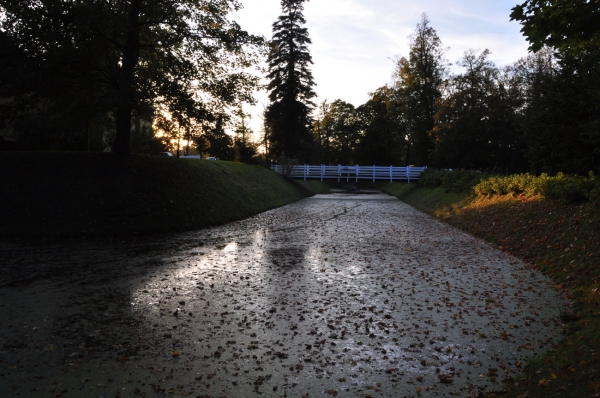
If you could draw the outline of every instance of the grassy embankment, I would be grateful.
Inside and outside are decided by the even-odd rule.
[[[300,199],[328,189],[319,182],[289,182],[271,171],[262,167],[229,162],[147,156],[135,156],[120,158],[105,153],[47,152],[0,152],[0,240],[54,241],[68,239],[87,239],[142,235],[195,229],[220,224],[250,216]]]
[[[521,375],[506,375],[506,397],[600,397],[600,207],[598,203],[572,203],[547,199],[541,196],[526,197],[522,195],[477,196],[473,193],[459,193],[445,192],[443,188],[420,188],[415,184],[388,184],[381,187],[387,192],[398,197],[412,206],[471,234],[477,236],[522,259],[551,277],[572,303],[572,308],[563,313],[564,332],[562,341],[544,356],[530,360]]]

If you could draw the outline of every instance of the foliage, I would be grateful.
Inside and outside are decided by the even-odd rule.
[[[250,118],[250,114],[245,113],[241,107],[232,113],[236,119],[234,125],[234,129],[235,137],[234,141],[235,161],[243,163],[253,163],[257,154],[257,144],[252,139],[252,131],[247,124]]]
[[[465,69],[464,73],[453,76],[448,84],[448,94],[438,101],[438,107],[435,117],[435,124],[432,134],[435,139],[435,147],[432,157],[432,165],[439,167],[445,167],[488,170],[492,172],[497,170],[512,171],[520,167],[518,150],[522,133],[517,120],[516,109],[523,105],[518,93],[511,89],[512,80],[509,71],[502,73],[489,59],[490,53],[487,49],[478,54],[473,50],[465,52],[464,57],[458,64]]]
[[[591,171],[600,174],[600,75],[599,71],[600,49],[590,44],[578,52],[563,51],[554,53],[547,47],[501,69],[490,61],[490,51],[468,50],[458,64],[464,70],[449,77],[440,40],[424,14],[415,34],[411,36],[409,57],[397,60],[394,85],[379,88],[366,103],[354,109],[336,110],[337,116],[332,120],[332,103],[324,103],[320,106],[314,126],[315,140],[318,145],[317,158],[327,164],[351,159],[363,164],[415,164],[443,168],[478,169],[483,172],[511,174],[531,172],[554,175],[560,172],[583,175]],[[353,117],[357,120],[351,141],[355,147],[347,151],[333,135],[342,131],[331,128],[342,116],[347,120]]]
[[[332,102],[323,101],[319,106],[313,126],[316,148],[316,158],[323,164],[363,164],[384,165],[403,164],[407,142],[405,137],[406,131],[401,109],[402,105],[396,91],[391,86],[384,86],[371,93],[368,102],[356,108],[351,104],[339,99]]]
[[[548,50],[540,54],[535,54],[520,62],[519,71],[525,81],[523,89],[525,96],[522,123],[527,149],[525,153],[533,171],[554,174],[559,172],[584,174],[591,170],[596,172],[600,171],[600,135],[598,128],[600,124],[600,106],[598,102],[600,90],[600,75],[597,70],[597,65],[600,60],[600,49],[590,50],[577,55],[559,54],[553,57]]]
[[[322,164],[331,165],[335,163],[333,159],[335,156],[331,144],[331,135],[329,117],[330,104],[326,99],[318,106],[312,128],[315,145],[315,161]]]
[[[530,197],[541,196],[551,199],[569,202],[594,202],[599,200],[600,183],[592,172],[588,177],[559,173],[552,177],[545,174],[539,176],[535,176],[531,174],[521,174],[498,177],[489,177],[483,180],[474,187],[474,192],[478,195],[518,195],[522,197]]]
[[[474,192],[478,195],[520,195],[532,197],[542,195],[549,177],[543,173],[540,177],[527,173],[505,176],[495,176],[484,179],[474,187]]]
[[[478,184],[485,176],[482,172],[467,170],[443,170],[428,168],[421,175],[419,181],[419,187],[432,188],[442,187],[447,192],[471,192],[474,186]]]
[[[200,136],[193,138],[199,152],[209,156],[217,157],[222,160],[234,160],[235,153],[232,138],[225,131],[226,118],[225,115],[219,115],[214,126],[210,125],[206,125],[203,132]]]
[[[426,14],[423,14],[414,34],[410,36],[410,50],[408,58],[402,57],[398,60],[394,76],[396,89],[403,102],[409,143],[406,159],[407,164],[428,165],[429,155],[435,145],[430,136],[434,123],[434,115],[436,111],[436,103],[441,96],[447,67],[447,63],[444,57],[445,51],[442,47],[442,43],[436,32],[430,25]]]
[[[358,164],[389,165],[405,164],[405,159],[407,147],[406,132],[406,123],[402,113],[403,104],[401,98],[391,86],[384,86],[369,94],[370,98],[367,102],[356,109],[360,131],[360,137],[356,156]]]
[[[575,175],[567,175],[560,173],[553,178],[548,179],[544,187],[543,193],[545,197],[571,202],[597,201],[600,199],[597,194],[600,188],[600,182],[595,177],[593,173],[586,177]]]
[[[562,51],[578,52],[582,51],[590,44],[597,46],[600,41],[600,32],[597,27],[600,23],[600,5],[597,1],[581,0],[527,0],[513,8],[510,16],[512,20],[519,21],[523,26],[521,31],[530,43],[530,50],[539,51],[545,44]]]
[[[447,171],[433,168],[428,168],[420,175],[419,182],[419,187],[430,188],[435,188],[441,186],[443,180],[443,176],[447,173]]]
[[[55,111],[77,129],[90,124],[97,118],[112,112],[115,124],[115,142],[112,150],[119,154],[128,154],[130,150],[132,112],[144,106],[163,107],[182,123],[188,121],[216,122],[216,116],[224,106],[252,100],[251,92],[258,80],[242,70],[258,62],[255,51],[263,40],[249,34],[227,19],[228,13],[241,7],[237,0],[189,0],[176,2],[165,0],[91,1],[82,2],[49,0],[26,2],[17,0],[0,0],[3,12],[0,21],[1,45],[17,54],[9,68],[3,69],[3,79],[17,82],[10,87],[11,106],[19,110],[13,116],[34,115],[41,110]]]
[[[108,153],[66,152],[0,152],[0,183],[3,188],[0,210],[0,240],[55,240],[109,238],[189,230],[221,224],[253,215],[323,191],[326,187],[317,181],[298,185],[287,182],[275,173],[263,167],[223,161],[194,161],[160,156],[136,155],[122,158]]]
[[[265,118],[269,127],[270,153],[271,157],[292,157],[306,162],[312,156],[313,144],[310,113],[314,105],[311,101],[316,95],[313,89],[315,85],[312,74],[309,68],[312,61],[307,45],[311,43],[307,29],[303,26],[306,22],[302,12],[304,0],[281,0],[282,14],[273,25],[273,38],[270,44],[270,52],[268,58],[269,72],[267,76],[270,81],[268,85],[270,104],[265,113]]]
[[[322,158],[320,163],[327,164],[342,164],[346,165],[355,163],[357,159],[357,149],[360,137],[359,122],[357,112],[353,105],[339,99],[334,101],[330,104],[326,102],[322,103],[320,108],[321,112],[318,119],[314,122],[315,140]]]
[[[600,5],[597,1],[575,0],[554,0],[550,1],[528,0],[513,8],[510,19],[520,21],[523,26],[521,30],[529,41],[531,50],[545,52],[545,59],[536,59],[538,68],[534,68],[528,73],[536,78],[530,85],[532,93],[525,108],[523,124],[528,147],[528,158],[535,171],[555,174],[559,172],[584,174],[589,170],[600,171],[600,135],[598,126],[600,126],[598,98],[600,91],[600,76],[597,65],[600,59],[600,32],[597,28],[600,18]],[[548,46],[556,51],[554,60],[548,56],[549,51],[543,47]]]

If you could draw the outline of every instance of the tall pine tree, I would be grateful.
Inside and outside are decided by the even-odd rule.
[[[273,25],[273,37],[271,43],[271,50],[268,58],[270,83],[268,85],[270,104],[266,112],[266,120],[271,132],[271,153],[275,158],[280,157],[294,158],[300,161],[309,161],[313,150],[313,142],[310,113],[315,104],[310,100],[315,97],[313,76],[309,68],[312,61],[307,45],[311,43],[307,29],[303,26],[306,22],[302,12],[304,8],[303,4],[305,0],[281,0],[282,13]]]

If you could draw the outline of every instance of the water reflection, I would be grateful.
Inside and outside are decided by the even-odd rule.
[[[47,378],[60,379],[55,395],[66,389],[76,396],[85,378],[93,380],[98,395],[157,394],[247,396],[277,394],[320,396],[334,390],[345,396],[363,396],[377,387],[381,396],[411,395],[416,384],[430,387],[441,396],[476,382],[483,389],[500,384],[491,377],[473,379],[469,374],[504,364],[507,370],[515,370],[515,363],[533,352],[542,352],[559,334],[558,318],[560,301],[545,278],[480,242],[435,222],[388,196],[369,195],[367,201],[357,197],[316,197],[239,222],[212,229],[108,245],[55,246],[34,252],[12,250],[6,276],[17,285],[2,287],[3,300],[11,299],[11,308],[2,307],[2,315],[20,328],[38,326],[38,331],[21,338],[15,329],[2,329],[2,341],[26,341],[0,359],[4,370],[21,358],[25,370],[14,369],[0,383],[0,388],[21,383],[25,391],[36,387],[36,381],[26,377],[37,368],[50,369]],[[48,274],[45,285],[27,282],[23,275]],[[453,378],[451,386],[439,381],[438,374]],[[524,327],[527,318],[541,320]],[[38,308],[45,300],[53,304]],[[39,319],[51,320],[47,327]],[[525,282],[531,290],[520,289]]]

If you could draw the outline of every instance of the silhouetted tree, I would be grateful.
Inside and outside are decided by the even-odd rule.
[[[330,104],[327,100],[323,100],[317,108],[316,116],[312,126],[314,137],[314,143],[315,147],[314,154],[314,162],[328,165],[332,164],[333,160],[331,142],[331,126],[329,112]]]
[[[201,152],[218,158],[224,160],[234,160],[235,155],[232,137],[225,132],[226,118],[224,115],[218,115],[215,125],[206,125],[203,134],[195,138],[194,140],[198,148]]]
[[[232,112],[235,118],[234,125],[234,130],[235,136],[234,141],[235,157],[235,161],[245,163],[251,163],[257,154],[257,145],[252,138],[253,132],[247,124],[250,118],[250,115],[244,112],[241,107]]]
[[[521,133],[506,83],[501,78],[501,72],[489,59],[490,51],[486,50],[478,54],[473,50],[468,50],[458,64],[465,69],[464,73],[453,76],[448,87],[449,94],[440,103],[439,108],[435,116],[436,122],[433,133],[436,141],[433,164],[439,167],[498,170],[506,171],[515,167],[513,161],[519,150],[518,142]]]
[[[436,102],[442,95],[442,89],[447,64],[444,57],[445,51],[442,47],[442,43],[435,30],[430,25],[426,14],[423,14],[414,34],[410,36],[410,50],[408,58],[402,57],[398,62],[395,74],[397,94],[402,96],[409,140],[406,161],[416,165],[427,165],[434,145],[430,135],[433,128]]]
[[[371,93],[369,101],[357,108],[357,115],[361,132],[360,141],[357,150],[357,159],[360,164],[377,165],[399,165],[404,164],[407,144],[406,135],[406,120],[404,120],[402,99],[392,87],[384,86]]]
[[[555,173],[560,172],[586,174],[590,171],[600,172],[600,76],[596,68],[600,62],[600,48],[592,48],[578,53],[557,53],[555,59],[548,51],[532,55],[522,62],[521,67],[528,80],[523,90],[526,94],[522,124],[527,145],[526,156],[533,170],[539,172]]]
[[[252,36],[227,19],[229,13],[242,7],[237,0],[181,0],[72,1],[40,0],[32,2],[17,0],[0,0],[0,30],[26,55],[29,76],[38,76],[39,85],[25,83],[17,89],[15,103],[31,97],[32,93],[41,97],[31,108],[56,106],[70,116],[82,117],[98,109],[101,114],[110,111],[114,114],[115,125],[114,152],[126,156],[130,151],[132,128],[132,113],[145,107],[160,104],[169,111],[183,115],[188,119],[215,121],[216,115],[223,105],[236,105],[243,101],[252,101],[252,91],[258,80],[242,70],[258,60],[251,49],[262,43],[260,38]]]
[[[339,99],[334,101],[330,104],[324,128],[328,133],[332,156],[332,160],[334,164],[339,164],[348,165],[356,163],[357,159],[356,152],[360,136],[359,121],[355,107],[351,104]]]
[[[275,157],[286,157],[297,158],[302,161],[308,161],[312,155],[313,145],[310,114],[313,106],[311,99],[315,97],[313,76],[309,68],[312,61],[307,45],[311,43],[307,29],[303,26],[306,22],[302,12],[304,0],[281,0],[282,14],[273,25],[273,36],[268,60],[269,68],[268,78],[270,82],[268,86],[270,103],[265,114],[270,133],[270,154]]]
[[[580,53],[590,46],[598,47],[600,40],[600,5],[599,1],[579,0],[527,0],[521,4],[514,7],[510,15],[511,19],[519,21],[523,26],[521,31],[529,42],[531,51],[539,51],[546,45],[564,52]]]

